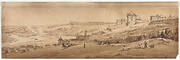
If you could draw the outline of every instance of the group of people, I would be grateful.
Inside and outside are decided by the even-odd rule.
[[[61,36],[58,40],[58,45],[60,45],[65,48],[67,48],[71,46],[72,45],[70,40],[63,40]]]
[[[150,48],[147,42],[148,41],[144,41],[138,44],[140,45],[137,47],[142,48]]]

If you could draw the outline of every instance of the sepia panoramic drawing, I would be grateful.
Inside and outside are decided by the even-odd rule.
[[[178,2],[3,2],[2,5],[2,58],[175,58],[178,54]]]

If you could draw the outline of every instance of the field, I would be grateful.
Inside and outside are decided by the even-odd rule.
[[[124,26],[117,24],[113,23],[99,22],[95,22],[73,23],[57,25],[35,26],[2,26],[2,57],[5,58],[176,58],[176,57],[178,53],[178,19],[171,19],[167,20],[149,22],[146,22],[130,26]],[[60,36],[63,40],[68,40],[70,41],[69,45],[64,47],[64,46],[58,44]],[[85,42],[85,46],[84,48],[84,44]]]

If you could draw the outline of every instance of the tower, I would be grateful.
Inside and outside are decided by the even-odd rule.
[[[131,11],[131,13],[130,11],[127,15],[127,25],[134,25],[135,23],[135,21],[137,17],[137,15]]]

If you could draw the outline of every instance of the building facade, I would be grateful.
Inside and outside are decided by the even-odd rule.
[[[176,19],[176,18],[170,15],[169,16],[165,16],[159,15],[158,14],[154,16],[150,16],[150,21],[156,21],[167,20]]]
[[[142,19],[137,19],[137,15],[133,12],[132,11],[128,13],[127,14],[126,19],[118,19],[116,20],[116,24],[129,26],[131,25],[135,25],[136,24],[136,20],[140,20]]]

